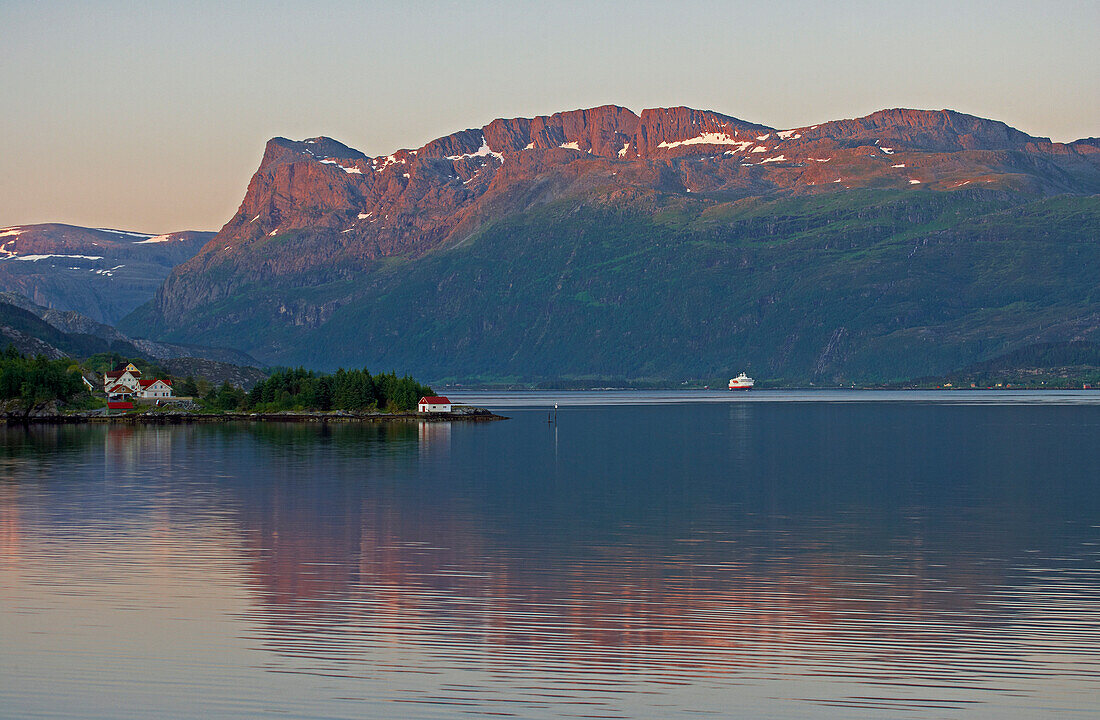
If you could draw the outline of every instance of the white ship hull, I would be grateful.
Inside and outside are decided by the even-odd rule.
[[[743,373],[741,373],[738,377],[731,379],[728,386],[729,390],[750,390],[754,385],[754,380]]]

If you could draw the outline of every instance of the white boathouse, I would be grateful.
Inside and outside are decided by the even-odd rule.
[[[450,413],[452,409],[452,405],[448,398],[444,396],[425,396],[420,398],[417,408],[418,413]]]

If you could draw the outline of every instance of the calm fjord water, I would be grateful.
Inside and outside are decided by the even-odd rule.
[[[282,425],[0,428],[0,717],[131,718],[289,718],[624,717],[879,718],[1094,717],[1100,706],[1100,394],[760,393],[751,395],[630,393],[496,396],[485,401],[513,419],[492,424]],[[558,425],[547,424],[546,404],[561,403]]]

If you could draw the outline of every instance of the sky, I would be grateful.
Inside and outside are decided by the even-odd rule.
[[[468,0],[464,2],[161,2],[0,0],[0,226],[52,222],[153,232],[219,229],[236,211],[269,137],[331,136],[370,155],[385,154],[502,117],[524,117],[613,103],[634,109],[685,104],[784,129],[863,115],[889,107],[948,108],[1001,121],[1034,135],[1065,141],[1100,135],[1100,0],[867,2],[863,1],[683,2],[544,2]]]

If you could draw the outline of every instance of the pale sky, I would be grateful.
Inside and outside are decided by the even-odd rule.
[[[328,135],[373,156],[416,146],[459,129],[483,126],[496,117],[530,116],[611,103],[632,109],[686,104],[781,128],[858,116],[889,107],[947,108],[996,119],[1027,132],[1061,142],[1100,134],[1100,0],[863,2],[549,2],[283,2],[0,1],[0,227],[50,221],[153,232],[219,228],[235,213],[268,138]]]

